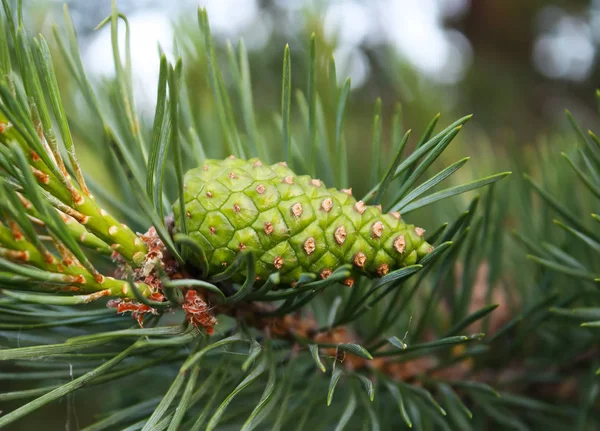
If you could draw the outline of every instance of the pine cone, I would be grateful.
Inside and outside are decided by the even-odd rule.
[[[329,189],[319,180],[297,175],[282,162],[266,167],[258,159],[244,160],[231,157],[225,160],[206,160],[204,166],[186,172],[184,197],[188,233],[205,251],[211,274],[220,272],[235,259],[239,252],[247,251],[256,254],[256,273],[258,279],[266,279],[271,273],[279,271],[285,284],[293,284],[303,272],[314,273],[324,278],[342,264],[352,264],[357,273],[372,276],[381,276],[397,268],[416,263],[434,248],[424,240],[424,229],[403,223],[398,213],[383,214],[380,206],[369,206],[353,198],[350,190]],[[175,229],[180,231],[181,219],[178,203],[174,203]]]

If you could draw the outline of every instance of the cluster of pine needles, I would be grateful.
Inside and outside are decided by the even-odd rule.
[[[353,267],[343,264],[325,279],[305,272],[293,287],[283,286],[278,271],[257,283],[252,253],[243,253],[220,274],[188,266],[189,255],[204,253],[185,231],[173,234],[171,207],[184,192],[184,172],[210,158],[259,158],[268,163],[285,161],[296,173],[322,179],[329,187],[348,188],[360,182],[349,174],[348,136],[344,135],[344,117],[351,87],[349,79],[338,88],[334,59],[320,64],[315,35],[307,43],[306,89],[292,89],[291,49],[284,47],[281,104],[268,128],[258,125],[247,50],[243,43],[223,49],[212,39],[206,10],[198,10],[199,33],[180,35],[183,52],[172,64],[162,51],[155,113],[150,124],[140,119],[134,99],[128,20],[113,3],[112,12],[98,27],[111,26],[116,77],[98,85],[90,82],[84,69],[73,22],[65,6],[63,26],[54,28],[52,42],[26,34],[20,2],[15,14],[5,0],[0,23],[0,427],[33,428],[53,414],[69,426],[88,430],[339,429],[567,429],[592,430],[600,426],[598,395],[598,328],[600,321],[597,215],[588,216],[586,201],[600,198],[600,140],[591,132],[585,135],[569,113],[580,146],[564,156],[567,164],[545,147],[534,162],[506,161],[519,175],[504,172],[465,182],[454,180],[468,157],[440,168],[440,156],[472,117],[465,116],[437,132],[438,114],[417,140],[403,129],[400,106],[391,117],[390,133],[384,133],[381,99],[375,103],[371,160],[360,183],[369,185],[363,201],[412,219],[453,199],[467,202],[463,211],[439,226],[428,226],[425,239],[436,247],[421,261],[376,278],[358,277],[351,288],[343,284]],[[199,64],[212,96],[199,115],[190,84],[197,81]],[[576,174],[560,184],[544,183],[525,175],[535,162],[543,180],[571,168]],[[93,173],[78,161],[74,143],[104,165]],[[525,220],[511,236],[506,222],[517,210]],[[126,30],[125,52],[118,46],[120,22]],[[478,195],[461,196],[479,188]],[[327,95],[317,89],[326,84]]]

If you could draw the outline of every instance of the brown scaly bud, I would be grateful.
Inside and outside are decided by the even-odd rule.
[[[342,245],[345,241],[347,234],[346,230],[344,226],[339,226],[335,231],[334,235],[336,242],[340,245]]]
[[[381,277],[389,273],[389,267],[387,264],[383,263],[384,264],[379,265],[377,269],[377,274]]]
[[[354,206],[354,210],[357,212],[362,215],[365,212],[366,208],[366,204],[362,201],[357,201]]]
[[[307,255],[311,255],[314,251],[316,247],[314,238],[311,237],[306,240],[303,245],[304,251],[305,251]]]
[[[324,269],[320,272],[320,276],[322,279],[326,279],[331,276],[332,273],[331,269]]]
[[[367,260],[367,256],[362,251],[357,253],[353,256],[353,261],[354,265],[360,268],[364,268]]]
[[[403,235],[401,235],[395,239],[393,245],[394,249],[400,254],[404,253],[406,247],[406,243],[405,239]]]
[[[384,224],[380,221],[376,221],[378,222],[373,223],[371,231],[372,231],[372,238],[381,238],[384,228]]]
[[[292,205],[291,210],[292,215],[295,217],[300,217],[303,213],[303,208],[301,204],[299,203],[295,203],[297,204]]]
[[[264,225],[264,231],[266,235],[270,235],[272,234],[274,229],[272,223],[268,222],[265,222]]]
[[[282,257],[278,256],[273,261],[273,266],[278,270],[279,270],[283,267],[284,263],[284,261]]]

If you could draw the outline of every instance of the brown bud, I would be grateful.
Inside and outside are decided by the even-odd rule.
[[[323,200],[321,204],[321,209],[328,213],[332,208],[333,204],[332,200],[331,198],[327,198]]]
[[[403,235],[401,235],[395,239],[393,243],[393,246],[396,251],[401,254],[405,251],[406,245],[405,239]]]
[[[315,187],[317,187],[317,188],[321,186],[321,181],[317,179],[311,179],[310,184]]]
[[[372,226],[372,238],[380,238],[382,235],[384,228],[384,224],[380,221],[376,221]]]
[[[355,265],[360,268],[364,268],[365,265],[367,260],[367,256],[361,251],[354,255],[353,260],[354,265]]]
[[[206,192],[206,197],[208,198],[212,198],[213,196],[213,194],[209,191]]]
[[[283,267],[284,261],[282,257],[278,256],[273,260],[273,264],[275,268],[279,270],[280,269]]]
[[[349,189],[341,189],[340,192],[342,192],[350,196],[353,196],[352,192],[352,188],[347,188]]]
[[[268,222],[265,222],[264,225],[264,231],[266,235],[270,235],[272,234],[274,229],[272,223]]]
[[[235,159],[237,158],[233,155],[231,155],[227,157],[229,158],[227,159]]]
[[[386,264],[384,263],[380,265],[379,266],[377,269],[377,273],[379,276],[383,276],[387,274],[389,271],[389,266]]]
[[[26,262],[30,260],[30,256],[28,251],[12,250],[6,250],[6,257],[8,257],[8,259],[14,260],[18,260]]]
[[[233,211],[237,213],[239,212],[241,208],[240,207],[236,202],[233,206]]]
[[[366,210],[366,206],[364,202],[359,200],[359,201],[356,202],[354,206],[354,210],[360,214],[363,214],[365,211]]]
[[[261,167],[263,165],[261,161],[259,160],[258,160],[254,162],[253,166],[256,167]]]
[[[292,176],[287,176],[283,178],[282,182],[290,185],[294,183],[294,180]]]
[[[304,242],[303,247],[307,255],[311,255],[314,251],[316,247],[314,238],[310,237]]]
[[[208,171],[209,167],[208,165],[204,165],[203,168],[204,171]]]
[[[33,167],[31,167],[32,172],[38,181],[39,181],[44,184],[48,184],[50,181],[50,176],[42,171],[37,169]]]
[[[264,185],[260,184],[256,187],[256,192],[259,194],[263,194],[265,190],[265,189]]]
[[[416,235],[420,237],[422,237],[424,236],[425,230],[419,227],[416,227],[415,230]]]
[[[323,269],[320,273],[320,277],[323,279],[327,279],[332,273],[332,271],[333,270],[325,268],[327,269]]]
[[[186,217],[189,219],[191,219],[191,212],[189,211],[186,212]]]
[[[280,164],[279,162],[280,166],[286,167],[288,166],[286,162],[280,162]]]
[[[33,161],[35,162],[40,160],[40,156],[34,151],[30,151],[30,155]]]
[[[401,216],[399,212],[390,212],[390,215],[399,220],[401,219]]]
[[[334,237],[336,241],[339,245],[342,245],[345,241],[347,234],[346,230],[344,226],[341,226],[336,229],[334,233]]]
[[[291,206],[291,212],[294,217],[299,217],[301,216],[303,212],[303,208],[301,204],[302,203],[297,203]]]
[[[232,179],[233,179],[237,178],[234,172],[230,172],[229,174],[229,178]]]
[[[239,243],[238,248],[241,252],[242,251],[246,249],[246,245],[243,243]]]
[[[351,287],[353,286],[355,281],[354,278],[350,277],[348,278],[346,278],[343,282],[343,284],[349,287]]]
[[[210,226],[209,229],[210,234],[213,235],[215,234],[216,230],[217,229],[213,226]]]

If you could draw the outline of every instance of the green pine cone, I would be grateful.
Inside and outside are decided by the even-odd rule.
[[[369,206],[352,198],[350,190],[329,189],[319,180],[297,175],[282,162],[266,167],[258,159],[244,160],[231,157],[225,160],[206,160],[204,166],[192,169],[185,174],[185,188],[184,197],[188,234],[204,249],[209,265],[209,274],[217,273],[233,262],[240,251],[251,251],[256,255],[256,278],[264,280],[272,273],[280,271],[282,283],[291,284],[304,272],[315,273],[324,279],[341,264],[352,264],[357,273],[373,276],[381,276],[395,269],[416,263],[434,248],[424,240],[424,229],[403,223],[398,213],[383,214],[380,206]],[[177,201],[173,206],[175,215],[175,231],[179,229],[181,217]],[[190,263],[195,264],[193,256]]]

